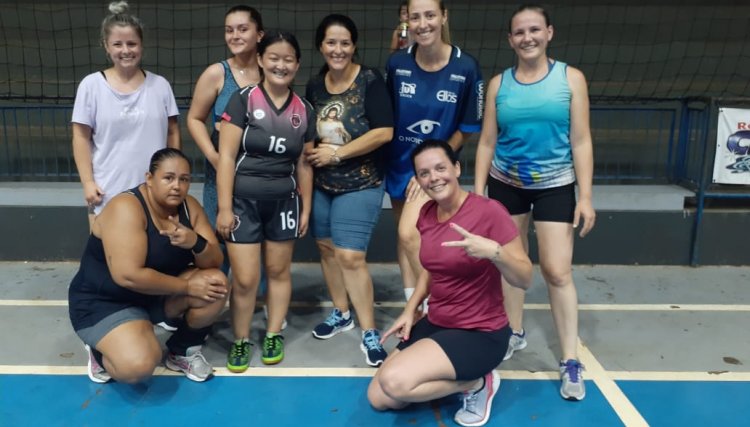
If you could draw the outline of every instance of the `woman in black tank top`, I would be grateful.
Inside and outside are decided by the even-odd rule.
[[[105,382],[112,378],[122,382],[135,383],[149,379],[162,357],[162,351],[151,324],[174,318],[179,328],[167,342],[168,354],[166,365],[169,369],[181,371],[194,381],[204,381],[211,376],[213,370],[199,351],[211,326],[224,307],[228,290],[226,277],[218,268],[224,260],[217,239],[199,203],[187,194],[190,183],[190,163],[179,150],[168,148],[157,151],[152,157],[146,182],[113,198],[96,220],[81,262],[81,266],[69,289],[70,322],[89,350],[89,377],[96,382]]]

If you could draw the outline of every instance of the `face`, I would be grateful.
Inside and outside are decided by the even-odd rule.
[[[520,59],[534,59],[546,55],[546,49],[553,36],[553,30],[552,26],[547,26],[543,15],[537,11],[531,10],[524,10],[512,18],[511,25],[511,32],[508,37],[509,43],[519,58]]]
[[[408,13],[408,9],[407,6],[403,6],[400,8],[399,15],[400,22],[408,22],[408,17],[409,17]]]
[[[329,119],[336,119],[338,114],[338,111],[335,109],[331,108],[328,112],[327,117]]]
[[[115,25],[111,27],[110,32],[105,44],[106,52],[113,64],[117,68],[139,68],[142,56],[142,41],[135,29],[130,26],[123,26]]]
[[[154,198],[161,204],[174,207],[179,206],[185,199],[188,193],[191,181],[190,166],[186,160],[178,157],[164,159],[153,174],[147,173],[147,184]]]
[[[281,41],[272,44],[267,47],[263,55],[258,56],[259,66],[263,69],[265,82],[271,85],[276,85],[287,86],[291,85],[299,66],[296,56],[296,52],[293,46],[289,43],[285,41]]]
[[[256,52],[257,44],[260,40],[263,32],[257,32],[257,25],[252,21],[249,13],[240,11],[227,15],[225,21],[225,40],[228,47],[232,54],[236,55],[241,53]]]
[[[416,43],[422,46],[428,46],[441,41],[441,34],[443,25],[447,22],[447,15],[440,8],[439,2],[435,0],[414,0],[409,3],[408,14],[409,30]]]
[[[439,148],[430,148],[418,154],[414,160],[417,182],[425,193],[434,200],[439,201],[446,199],[453,195],[459,188],[458,178],[460,177],[460,164],[453,164],[444,151]]]
[[[326,30],[325,36],[319,49],[330,70],[343,70],[352,63],[352,59],[356,47],[352,41],[350,32],[345,27],[338,25],[331,25]]]

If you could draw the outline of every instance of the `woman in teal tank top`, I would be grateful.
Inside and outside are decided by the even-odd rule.
[[[561,376],[560,394],[567,400],[582,400],[585,396],[585,387],[581,374],[583,367],[578,360],[578,321],[577,294],[572,275],[572,259],[575,229],[580,229],[579,236],[583,237],[594,227],[595,213],[592,204],[593,151],[589,122],[589,103],[586,79],[581,71],[547,56],[547,47],[553,36],[554,31],[546,11],[539,6],[523,5],[514,12],[509,23],[508,41],[518,57],[517,65],[494,77],[488,85],[484,119],[476,156],[475,192],[483,195],[487,184],[489,196],[505,204],[519,230],[528,251],[528,224],[533,217],[537,237],[540,269],[547,285],[552,312],[560,343],[561,359],[559,365]],[[511,287],[503,280],[504,305],[513,329],[505,359],[527,345],[522,323],[525,292]],[[578,186],[578,201],[575,192],[575,182]]]

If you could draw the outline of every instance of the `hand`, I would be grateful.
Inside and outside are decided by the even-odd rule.
[[[185,249],[191,249],[196,243],[198,238],[196,232],[180,223],[178,216],[170,216],[168,218],[169,222],[168,229],[164,230],[160,230],[160,235],[169,237],[171,245]]]
[[[305,214],[304,212],[300,217],[299,222],[299,229],[298,227],[299,238],[301,238],[305,236],[308,230],[309,226],[309,213]]]
[[[469,232],[457,224],[453,223],[450,223],[451,228],[460,234],[465,239],[458,241],[447,241],[442,243],[442,247],[459,247],[463,248],[468,256],[480,259],[494,259],[498,250],[502,248],[498,243],[492,240]]]
[[[334,164],[333,159],[334,156],[338,147],[339,146],[327,143],[328,139],[322,139],[323,142],[316,147],[310,149],[305,153],[307,162],[315,167],[325,167]]]
[[[416,182],[416,177],[412,176],[407,185],[406,191],[405,193],[406,197],[405,201],[410,202],[422,196],[426,196],[420,185]]]
[[[578,228],[581,219],[583,219],[583,226],[580,231],[579,236],[584,237],[594,228],[596,215],[590,199],[582,199],[577,202],[574,214],[573,229]]]
[[[87,204],[90,207],[96,206],[102,203],[103,197],[105,194],[101,188],[93,181],[89,181],[82,184],[83,186],[84,197]]]
[[[236,227],[234,213],[230,210],[225,210],[219,209],[216,220],[216,230],[225,240],[229,238],[230,234]]]
[[[405,310],[396,320],[392,326],[382,336],[380,341],[381,345],[384,344],[387,339],[390,335],[396,334],[396,337],[403,341],[408,341],[409,339],[411,330],[414,323],[414,313],[407,313]]]
[[[207,274],[207,273],[198,272],[188,279],[187,294],[199,300],[211,303],[215,301],[226,297],[228,290],[226,282],[221,276]]]

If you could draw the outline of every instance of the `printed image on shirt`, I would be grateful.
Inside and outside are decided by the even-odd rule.
[[[318,136],[323,143],[342,146],[353,139],[346,129],[341,119],[344,115],[344,105],[340,102],[332,102],[322,109],[317,121],[317,130]]]

